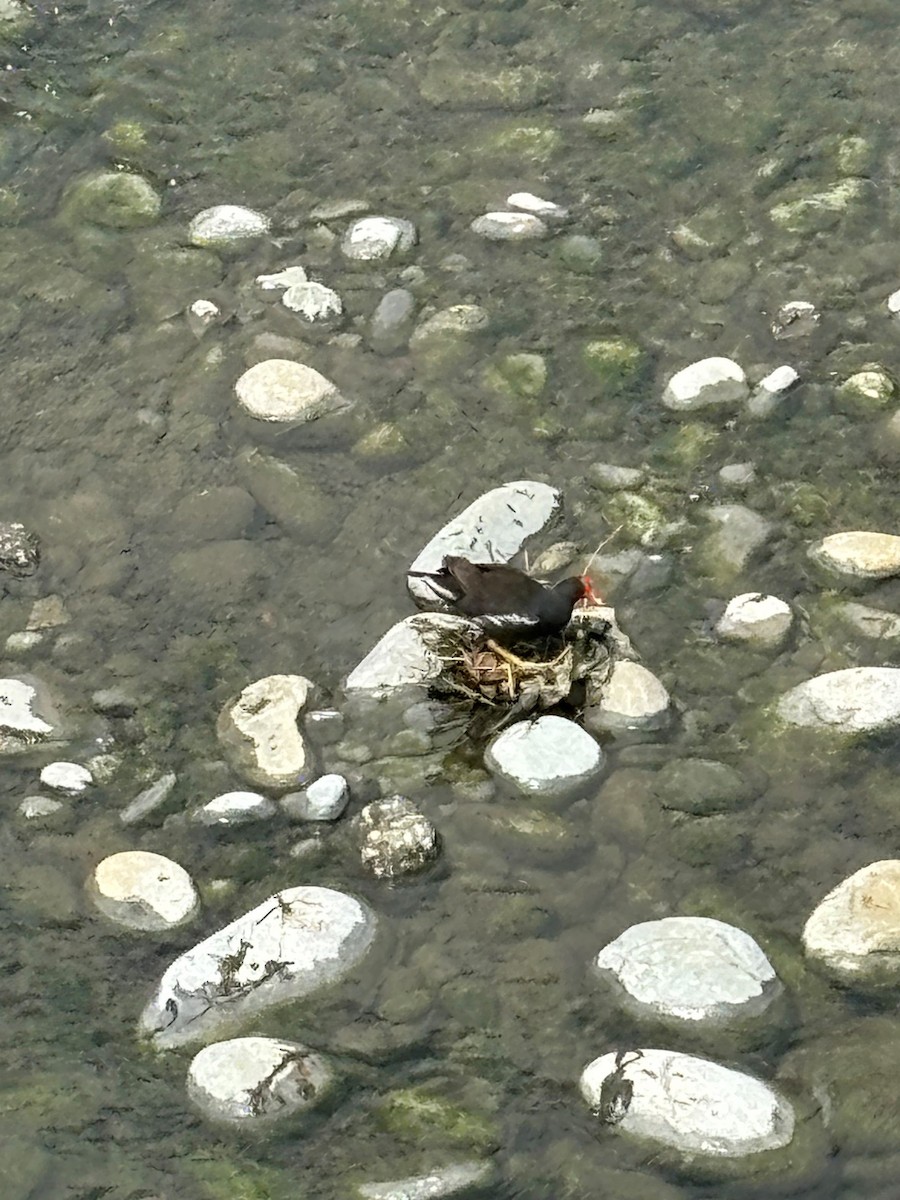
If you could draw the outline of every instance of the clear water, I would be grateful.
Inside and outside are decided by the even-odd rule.
[[[4,580],[0,637],[22,629],[35,597],[60,594],[71,620],[23,661],[88,713],[93,690],[118,684],[141,701],[137,718],[113,725],[125,766],[58,827],[25,828],[14,808],[36,785],[33,762],[5,762],[2,1128],[13,1198],[341,1198],[355,1181],[408,1175],[478,1145],[497,1153],[497,1195],[523,1197],[890,1197],[896,1176],[892,1074],[876,1082],[896,1025],[892,1000],[867,1003],[826,986],[800,962],[797,936],[812,905],[851,869],[896,852],[894,747],[877,742],[836,758],[801,740],[773,748],[754,717],[763,703],[816,670],[897,658],[828,619],[805,557],[806,542],[841,528],[894,528],[898,489],[882,418],[837,402],[834,382],[872,361],[896,369],[899,331],[883,302],[899,285],[896,7],[887,0],[833,0],[774,7],[760,2],[411,4],[90,3],[35,7],[4,40],[0,137],[0,323],[3,409],[0,514],[40,533],[44,564],[30,581]],[[417,793],[445,839],[438,873],[392,891],[354,872],[340,833],[308,863],[289,856],[297,831],[260,825],[226,836],[176,827],[122,830],[116,815],[151,771],[177,770],[185,807],[228,785],[214,734],[219,707],[250,679],[292,670],[316,680],[323,703],[386,627],[409,611],[402,572],[447,513],[507,478],[547,478],[568,498],[558,536],[591,550],[622,517],[588,470],[597,461],[650,467],[652,498],[681,529],[668,548],[676,565],[663,591],[612,594],[643,661],[670,685],[683,717],[658,751],[611,751],[611,783],[567,813],[572,842],[558,857],[513,844],[445,780]],[[835,1156],[812,1181],[705,1184],[596,1129],[573,1088],[585,1061],[641,1034],[598,1002],[585,968],[593,952],[631,922],[674,913],[705,913],[741,924],[765,946],[795,998],[790,1023],[723,1057],[773,1078],[790,1049],[850,1037],[877,1100],[835,1134]],[[334,1055],[347,1086],[310,1126],[253,1141],[215,1132],[185,1106],[186,1055],[150,1056],[134,1040],[135,1017],[166,963],[199,937],[197,927],[159,943],[113,932],[92,917],[82,883],[100,857],[124,848],[155,849],[181,860],[205,892],[204,930],[212,930],[284,884],[326,883],[364,894],[385,918],[386,944],[337,995],[273,1015],[266,1028]],[[360,330],[406,265],[350,267],[308,213],[318,204],[355,199],[418,224],[419,304],[482,303],[492,320],[446,368],[301,331],[297,318],[259,299],[254,276],[300,260],[345,298],[348,331]],[[357,401],[348,421],[268,440],[236,413],[232,387],[265,335],[299,339],[297,353]],[[731,355],[757,376],[784,361],[801,371],[802,387],[770,421],[672,420],[658,400],[667,377],[708,354]],[[700,754],[760,772],[759,798],[727,816],[680,823],[652,794],[652,768],[678,754]],[[704,509],[722,497],[719,467],[752,459],[757,477],[740,499],[777,525],[765,558],[728,581],[703,573]],[[747,590],[773,590],[808,616],[798,639],[779,660],[722,649],[706,637],[707,601]],[[311,516],[286,530],[257,507],[250,518],[198,516],[189,499],[208,489],[247,487],[247,456],[258,446],[302,473]],[[164,196],[160,220],[138,231],[99,229],[67,209],[67,188],[87,171],[122,166],[144,174]],[[475,239],[469,221],[520,189],[570,205],[572,224],[547,242],[500,246]],[[420,1084],[482,1115],[489,1133],[398,1135],[384,1119],[383,1097]],[[213,203],[244,203],[273,217],[273,237],[235,255],[185,251],[190,217]],[[849,207],[792,232],[772,221],[772,207],[850,179],[863,179]],[[485,377],[490,364],[519,351],[545,355],[549,382],[539,400],[510,396]],[[624,380],[596,374],[584,359],[586,343],[621,336],[642,349],[641,368]],[[823,315],[811,336],[776,343],[769,326],[781,303],[811,299]],[[199,296],[216,299],[229,319],[198,342],[182,313]],[[403,433],[392,454],[365,455],[358,439],[385,422]],[[597,239],[599,257],[574,263],[568,232]],[[866,603],[897,609],[899,588],[890,581],[867,592]],[[85,715],[81,752],[105,731]],[[700,248],[678,230],[712,231]]]

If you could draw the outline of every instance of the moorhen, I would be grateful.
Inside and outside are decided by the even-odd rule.
[[[448,556],[443,559],[443,568],[433,572],[409,572],[410,575],[427,580],[435,598],[445,603],[456,614],[470,618],[492,636],[509,640],[520,638],[537,638],[560,633],[570,620],[575,603],[583,599],[599,603],[587,576],[571,576],[552,586],[543,584],[519,569],[500,563],[473,563],[462,556]]]

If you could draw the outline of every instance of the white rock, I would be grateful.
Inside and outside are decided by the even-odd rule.
[[[751,416],[760,418],[769,416],[778,406],[784,396],[799,380],[799,374],[792,366],[783,365],[770,372],[756,387],[747,401],[747,411]]]
[[[307,282],[307,273],[301,265],[294,265],[283,269],[279,272],[270,274],[263,274],[256,277],[256,283],[264,290],[270,290],[287,289]]]
[[[900,616],[891,612],[853,602],[846,602],[838,607],[839,614],[863,636],[880,639],[894,640],[900,637]]]
[[[59,731],[59,718],[45,685],[32,676],[0,678],[0,754],[13,754],[28,750],[36,743],[46,740]]]
[[[887,307],[889,312],[893,315],[900,313],[900,290],[897,290],[890,295],[887,299]]]
[[[189,313],[201,326],[207,326],[211,324],[221,315],[221,311],[217,305],[210,300],[200,299],[193,302],[189,307]]]
[[[822,900],[810,916],[803,930],[803,942],[807,954],[822,961],[839,974],[849,977],[900,973],[900,859],[878,861],[860,869],[843,881]]]
[[[473,304],[457,304],[441,310],[425,318],[414,330],[409,341],[410,347],[414,348],[433,337],[462,336],[486,329],[490,320],[488,312],[483,307]]]
[[[672,1148],[686,1154],[734,1158],[782,1147],[792,1140],[795,1121],[792,1106],[768,1084],[746,1073],[735,1071],[703,1058],[659,1049],[604,1054],[586,1066],[579,1083],[582,1095],[605,1123],[614,1125],[617,1131]]]
[[[602,749],[592,737],[572,721],[548,714],[533,721],[522,721],[501,733],[491,742],[485,753],[485,761],[490,771],[511,783],[526,795],[564,795],[578,788],[601,770],[603,763]]]
[[[305,791],[286,795],[281,798],[281,808],[291,820],[312,821],[333,821],[339,818],[349,802],[349,787],[346,779],[340,774],[326,774],[314,781]]]
[[[780,307],[771,326],[771,330],[774,337],[779,340],[801,336],[807,336],[814,330],[820,319],[820,314],[811,302],[799,300],[787,302]]]
[[[745,400],[749,391],[744,371],[732,360],[722,357],[711,357],[696,362],[676,373],[670,380],[663,394],[663,403],[667,408],[677,411],[691,411],[713,405]]]
[[[600,693],[598,702],[590,707],[590,728],[614,731],[661,728],[668,719],[670,700],[667,690],[655,675],[641,664],[631,661],[617,661]]]
[[[218,795],[193,813],[192,818],[195,822],[206,825],[236,825],[273,817],[277,811],[275,804],[265,796],[250,791],[233,791]]]
[[[349,258],[360,261],[366,261],[389,258],[395,251],[404,252],[409,250],[417,243],[416,227],[409,221],[401,218],[380,216],[370,216],[354,222],[346,232],[341,243],[341,251]]]
[[[244,207],[231,205],[218,205],[202,211],[192,219],[189,229],[189,238],[192,244],[202,247],[233,243],[261,236],[268,232],[269,222],[267,218],[258,212]]]
[[[360,855],[363,865],[378,878],[390,878],[417,872],[438,856],[439,840],[435,827],[406,797],[395,795],[386,800],[372,803],[364,807],[354,820],[353,825],[360,841]]]
[[[324,1059],[299,1043],[252,1036],[217,1042],[204,1048],[193,1059],[188,1070],[187,1090],[190,1100],[209,1119],[236,1124],[250,1123],[257,1124],[288,1116],[314,1105],[329,1087],[333,1076]]]
[[[290,286],[282,295],[282,304],[290,310],[298,313],[305,319],[311,322],[326,320],[343,312],[343,304],[341,298],[335,291],[320,283],[311,281]]]
[[[885,533],[868,531],[848,531],[827,536],[809,548],[809,557],[822,566],[834,572],[860,578],[886,578],[900,573],[900,536]]]
[[[464,618],[442,613],[428,613],[411,616],[394,625],[350,674],[345,685],[347,691],[362,691],[385,694],[408,687],[426,685],[440,676],[444,664],[439,652],[448,635],[459,634],[464,630],[477,628]]]
[[[297,723],[298,715],[305,703],[312,683],[300,675],[273,675],[259,680],[248,686],[220,714],[217,730],[221,743],[228,749],[239,770],[253,783],[277,791],[282,791],[307,780],[310,769],[310,756]]]
[[[841,733],[868,732],[897,726],[900,722],[900,668],[882,667],[857,667],[822,674],[798,685],[783,695],[776,705],[777,715],[788,724],[812,728],[832,728]]]
[[[194,916],[199,906],[199,900],[191,878],[180,865],[161,855],[143,851],[125,851],[105,858],[95,869],[89,883],[89,891],[96,906],[103,914],[116,923],[132,929],[155,931],[170,929],[183,924]]]
[[[748,462],[727,464],[719,470],[719,478],[724,486],[737,490],[741,490],[756,480],[756,469],[754,463]]]
[[[599,952],[594,965],[600,973],[614,981],[627,1006],[640,1017],[655,1016],[691,1022],[727,1023],[742,1017],[759,1015],[781,990],[773,968],[756,942],[744,931],[715,919],[699,917],[671,917],[634,925]]]
[[[15,657],[26,654],[41,644],[44,640],[44,634],[39,631],[29,631],[17,631],[9,635],[4,644],[7,655]]]
[[[445,555],[462,555],[476,562],[506,562],[516,554],[527,539],[544,528],[559,509],[561,497],[559,491],[544,483],[529,481],[514,481],[486,492],[449,522],[429,541],[410,566],[410,572],[432,572],[440,569]],[[427,580],[409,574],[407,578],[407,587],[414,601],[422,607],[443,607],[443,601],[436,597]]]
[[[64,807],[61,802],[52,798],[38,795],[25,797],[18,807],[19,814],[27,820],[33,820],[51,816]]]
[[[530,213],[522,213],[499,211],[485,214],[472,221],[470,227],[474,233],[491,240],[523,240],[545,237],[548,232],[547,224],[538,217]]]
[[[723,639],[738,642],[747,642],[766,647],[777,647],[783,642],[792,625],[793,615],[789,604],[776,597],[760,593],[744,593],[731,599],[715,626],[716,633]]]
[[[286,359],[269,359],[251,366],[238,380],[235,386],[238,401],[251,416],[264,421],[300,423],[316,419],[347,407],[346,402],[333,383],[311,367]]]
[[[93,776],[87,768],[77,763],[61,761],[57,761],[46,765],[40,772],[40,780],[44,785],[66,793],[79,793],[87,789],[93,782]]]
[[[564,219],[568,214],[568,210],[564,207],[551,201],[545,200],[533,194],[525,192],[517,192],[507,197],[507,204],[512,207],[547,218]]]
[[[167,801],[177,781],[176,773],[166,773],[149,786],[141,791],[120,813],[120,820],[123,824],[128,825],[137,823],[153,813]]]
[[[361,1184],[356,1189],[359,1200],[442,1200],[460,1193],[468,1194],[474,1186],[480,1188],[490,1180],[494,1172],[491,1162],[465,1161],[418,1176],[404,1178],[382,1183]]]
[[[359,961],[374,939],[376,915],[360,901],[341,892],[319,887],[295,887],[276,894],[180,956],[164,973],[157,990],[142,1014],[140,1028],[161,1050],[209,1038],[219,1026],[244,1020],[277,1004],[304,996],[338,979]]]

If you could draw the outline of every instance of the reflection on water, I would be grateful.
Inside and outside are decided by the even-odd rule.
[[[22,522],[40,537],[43,563],[33,576],[2,575],[0,639],[25,631],[36,600],[58,596],[63,613],[32,640],[8,642],[3,674],[34,671],[61,697],[75,731],[66,758],[111,750],[121,761],[108,782],[32,824],[15,813],[48,756],[4,759],[6,931],[3,1116],[14,1197],[345,1197],[353,1183],[403,1177],[471,1156],[496,1155],[498,1196],[768,1197],[773,1180],[708,1184],[699,1169],[682,1175],[591,1119],[573,1085],[586,1061],[647,1034],[600,1000],[586,964],[630,924],[671,914],[715,915],[753,934],[786,984],[792,1011],[748,1045],[722,1037],[698,1049],[809,1094],[839,1069],[846,1085],[830,1130],[841,1153],[790,1184],[790,1195],[887,1197],[896,1184],[892,1002],[833,990],[803,963],[798,936],[811,907],[852,869],[894,853],[896,783],[889,740],[830,755],[806,736],[773,743],[760,712],[773,697],[820,670],[896,661],[896,650],[848,625],[806,557],[806,544],[836,530],[893,528],[897,442],[886,429],[895,399],[838,395],[834,384],[871,363],[895,370],[898,327],[883,302],[900,284],[897,187],[895,12],[886,0],[779,9],[741,2],[460,5],[459,10],[353,0],[283,7],[90,4],[4,8],[0,167],[0,309],[4,403],[0,519]],[[513,798],[490,793],[476,756],[424,754],[427,740],[353,724],[319,753],[355,769],[358,805],[379,757],[439,828],[445,852],[436,873],[391,889],[361,874],[339,824],[294,858],[301,831],[276,821],[218,833],[161,818],[239,784],[222,762],[214,727],[220,707],[249,681],[279,671],[308,675],[323,707],[340,699],[339,683],[389,625],[409,612],[403,572],[433,532],[487,486],[543,478],[564,491],[566,515],[543,541],[572,540],[583,557],[620,525],[609,555],[640,546],[663,557],[610,587],[621,625],[676,699],[679,721],[655,742],[611,743],[605,781],[528,836]],[[183,1055],[152,1056],[135,1042],[135,1021],[161,971],[182,950],[285,885],[344,887],[370,902],[390,935],[336,993],[274,1013],[253,1031],[297,1039],[335,1058],[342,1091],[309,1125],[254,1141],[217,1132],[186,1108]],[[168,854],[188,868],[204,896],[201,926],[153,941],[117,932],[91,915],[82,884],[100,857],[136,847]],[[232,386],[248,365],[274,356],[308,362],[354,401],[353,411],[283,434],[239,414]],[[676,419],[659,400],[674,371],[709,354],[735,358],[755,382],[784,362],[800,371],[801,384],[768,420],[708,411]],[[781,654],[737,649],[709,637],[716,601],[763,589],[793,604],[799,627]],[[409,292],[419,320],[453,304],[480,304],[490,323],[441,351],[373,338],[370,319],[386,292]],[[729,763],[754,785],[730,808],[699,814],[661,803],[657,774],[673,760],[694,757]],[[571,216],[541,241],[493,243],[468,228],[518,190],[564,203]],[[350,219],[369,210],[415,221],[420,244],[402,261],[352,263],[338,247]],[[188,245],[190,218],[214,203],[243,203],[272,219],[272,236],[229,252]],[[253,280],[297,263],[343,298],[343,319],[311,327]],[[763,554],[737,570],[709,551],[711,506],[743,504],[773,524]],[[162,207],[134,222],[120,200],[77,191],[92,173],[122,169],[149,181]],[[180,783],[157,823],[123,828],[117,812],[149,782],[172,769]],[[813,301],[822,319],[783,341],[770,332],[780,305]],[[221,315],[199,335],[184,310],[201,297]],[[865,604],[896,611],[896,582],[867,586]],[[113,687],[124,701],[110,717],[91,695]],[[625,483],[598,463],[640,470]]]

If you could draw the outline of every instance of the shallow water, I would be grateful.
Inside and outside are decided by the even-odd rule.
[[[0,638],[23,629],[34,598],[60,594],[71,621],[5,673],[33,668],[89,713],[91,692],[118,683],[141,700],[137,718],[112,725],[126,764],[58,827],[25,829],[14,808],[37,785],[32,761],[5,761],[3,1115],[23,1198],[343,1197],[352,1180],[394,1178],[454,1156],[447,1132],[398,1140],[378,1106],[390,1089],[423,1084],[483,1115],[505,1197],[769,1197],[778,1182],[711,1184],[679,1176],[595,1126],[572,1085],[584,1062],[639,1032],[598,1004],[585,964],[630,922],[681,912],[731,919],[759,939],[794,996],[791,1021],[724,1057],[774,1078],[788,1049],[861,1028],[896,1031],[894,1007],[830,990],[801,963],[797,937],[812,906],[851,869],[896,852],[896,750],[885,739],[830,758],[811,740],[773,747],[759,729],[759,707],[815,671],[898,658],[827,618],[805,544],[841,528],[893,529],[898,488],[879,412],[858,411],[837,401],[834,383],[871,361],[895,370],[900,326],[883,305],[899,283],[896,7],[887,0],[773,6],[742,2],[459,5],[457,9],[367,1],[279,6],[91,3],[37,8],[4,46],[0,140],[0,326],[5,435],[0,443],[0,518],[25,522],[43,541],[42,568],[31,580],[3,580]],[[214,736],[218,709],[249,680],[280,670],[309,675],[324,702],[387,626],[410,610],[402,573],[430,535],[483,489],[512,478],[544,478],[565,492],[565,517],[534,546],[572,539],[586,555],[623,522],[610,551],[637,544],[620,505],[592,481],[592,462],[650,467],[652,500],[681,527],[665,547],[674,569],[659,589],[612,591],[621,624],[676,698],[681,718],[656,751],[610,746],[610,782],[564,813],[571,837],[557,856],[517,844],[447,779],[416,793],[445,840],[437,872],[393,891],[352,871],[340,831],[308,862],[288,855],[298,830],[258,825],[226,835],[180,827],[122,830],[116,816],[150,771],[177,770],[185,807],[231,785]],[[347,1086],[312,1125],[258,1142],[217,1133],[188,1111],[182,1087],[187,1055],[150,1056],[135,1044],[135,1016],[174,954],[275,890],[301,881],[350,888],[384,915],[385,943],[335,995],[272,1015],[265,1028],[336,1055]],[[418,305],[482,304],[492,321],[446,364],[328,339],[257,292],[254,276],[299,261],[342,295],[353,333],[413,262]],[[82,881],[101,856],[125,848],[155,849],[184,863],[205,893],[201,925],[156,943],[111,931],[89,912]],[[267,334],[286,338],[357,403],[351,417],[275,437],[237,415],[232,386]],[[732,356],[757,378],[788,361],[804,380],[772,419],[672,418],[658,400],[672,372],[708,354]],[[717,758],[761,773],[757,799],[735,812],[694,821],[660,809],[650,772],[679,754]],[[416,222],[421,243],[405,264],[350,266],[308,212],[318,204],[351,199]],[[710,641],[706,603],[748,590],[770,590],[809,618],[778,662]],[[894,1195],[896,1141],[863,1118],[846,1128],[820,1178],[782,1194],[841,1199]],[[160,220],[137,231],[100,229],[67,210],[66,189],[88,170],[118,165],[145,175],[164,196]],[[301,472],[310,515],[289,528],[221,493],[214,515],[192,502],[204,489],[248,487],[248,455],[257,447]],[[766,555],[730,579],[717,578],[702,555],[708,506],[724,498],[746,504],[777,525]],[[572,221],[545,242],[494,245],[468,232],[471,219],[521,189],[570,205]],[[273,217],[273,236],[235,254],[185,250],[189,219],[212,203],[244,203]],[[848,208],[796,232],[777,226],[773,206],[862,179]],[[485,369],[520,351],[545,355],[549,382],[539,399],[508,394]],[[604,377],[584,358],[586,344],[621,337],[643,352],[635,371]],[[823,314],[812,335],[776,342],[769,329],[779,305],[809,299]],[[199,296],[216,300],[229,319],[197,340],[182,313]],[[725,495],[718,469],[752,459],[757,478],[740,496]],[[385,422],[404,435],[392,452],[366,454],[359,439]],[[897,584],[867,588],[864,602],[896,610]],[[76,757],[107,729],[86,719]],[[572,233],[597,239],[597,257],[565,241]]]

